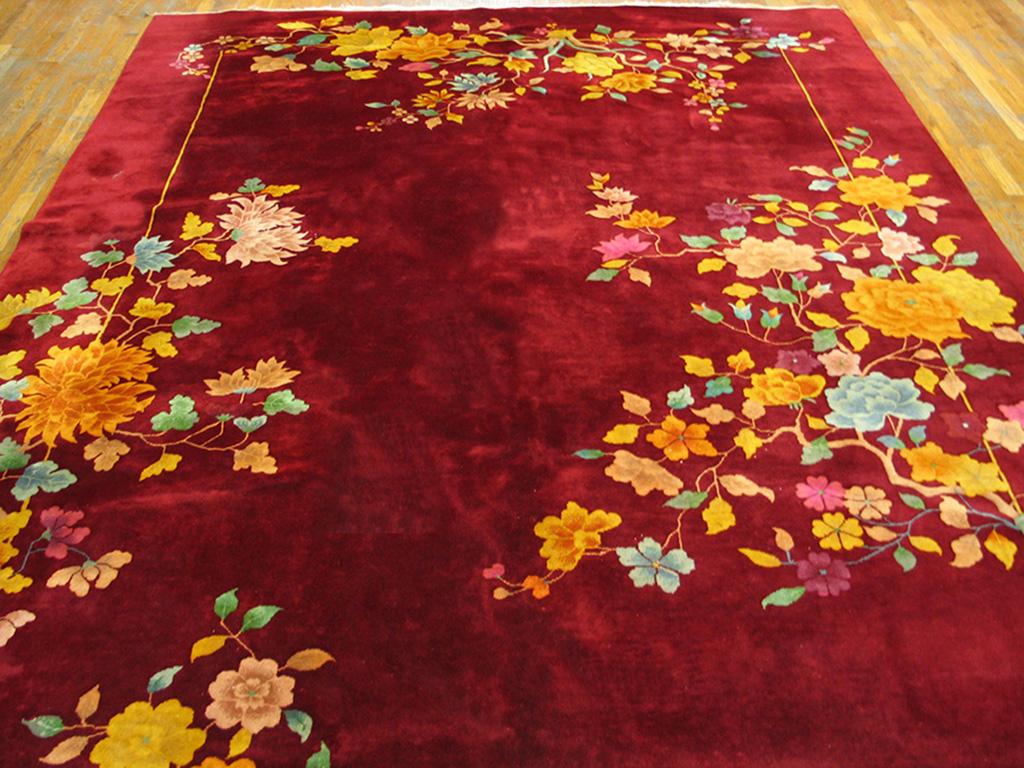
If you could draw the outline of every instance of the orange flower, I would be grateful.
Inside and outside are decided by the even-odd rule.
[[[915,337],[939,343],[948,338],[964,338],[959,321],[963,315],[959,302],[934,282],[913,283],[869,277],[857,280],[851,292],[842,293],[842,300],[854,319],[879,330],[884,335],[895,338]]]
[[[621,518],[618,514],[597,510],[591,512],[574,502],[569,501],[559,517],[547,516],[534,526],[534,534],[545,541],[539,554],[547,560],[547,567],[551,570],[569,571],[574,569],[587,550],[601,547],[601,533],[612,529],[621,524]]]
[[[945,453],[941,447],[932,441],[928,441],[922,446],[900,450],[900,454],[911,467],[911,478],[917,482],[938,482],[946,485],[952,476],[956,473],[958,456]]]
[[[233,762],[229,763],[220,758],[214,757],[207,757],[199,766],[199,768],[256,768],[256,764],[251,760],[247,758],[241,758]]]
[[[674,461],[680,461],[688,458],[690,453],[703,456],[716,456],[717,452],[714,447],[706,438],[710,429],[709,425],[701,423],[695,423],[688,425],[677,417],[670,415],[663,420],[660,427],[647,435],[646,440],[664,451],[665,456]]]
[[[208,687],[212,702],[205,711],[206,716],[215,722],[219,728],[228,729],[239,724],[254,735],[265,728],[276,726],[280,722],[283,708],[292,704],[295,679],[285,675],[278,675],[278,663],[272,659],[245,658],[237,670],[227,670],[220,673]]]
[[[446,88],[439,90],[433,90],[419,94],[413,98],[413,105],[420,108],[433,109],[444,100],[452,99],[452,95]]]
[[[522,585],[524,589],[530,590],[533,597],[539,600],[547,597],[550,593],[550,587],[549,583],[539,576],[531,575],[524,579]]]
[[[845,499],[845,506],[851,513],[865,520],[876,520],[890,514],[892,502],[887,499],[884,490],[870,486],[853,486],[846,490]]]
[[[18,427],[26,430],[25,440],[30,441],[39,435],[48,446],[55,446],[58,437],[74,443],[76,431],[99,437],[131,419],[151,403],[153,396],[143,397],[155,389],[145,381],[155,368],[148,364],[150,353],[137,347],[112,341],[106,342],[94,341],[84,348],[76,346],[68,348],[50,347],[47,358],[37,363],[37,375],[30,376],[21,401],[24,407],[17,415]]]
[[[635,93],[654,88],[656,84],[656,76],[652,74],[631,72],[618,72],[610,77],[599,81],[601,85],[608,89],[617,91],[621,93]]]
[[[456,39],[452,33],[446,33],[439,35],[429,32],[423,35],[402,37],[397,40],[386,50],[379,51],[376,55],[378,59],[389,59],[402,58],[408,61],[419,62],[446,57],[455,50],[462,49],[469,45],[468,41]]]
[[[766,368],[763,374],[753,374],[751,378],[751,386],[744,389],[744,395],[748,398],[767,406],[793,405],[805,399],[818,396],[823,390],[826,383],[824,377],[817,375],[798,375],[787,369],[775,368]]]
[[[915,206],[921,201],[912,194],[911,186],[903,182],[897,182],[886,176],[857,176],[852,178],[839,181],[838,187],[842,193],[839,199],[857,205],[875,205],[883,209],[903,211],[905,207]]]
[[[840,550],[850,550],[864,546],[862,525],[854,518],[847,518],[842,512],[824,513],[821,519],[817,519],[812,522],[812,532],[819,540],[819,544],[823,549]]]
[[[638,229],[645,228],[656,229],[666,227],[675,221],[675,217],[669,216],[662,216],[658,212],[645,209],[644,210],[634,211],[626,219],[615,222],[616,226],[631,229]]]

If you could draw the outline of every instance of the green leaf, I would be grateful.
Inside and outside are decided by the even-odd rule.
[[[713,245],[717,244],[718,242],[715,238],[705,235],[695,236],[681,235],[681,240],[688,246],[692,248],[702,249],[706,249]]]
[[[587,460],[594,460],[602,457],[606,455],[603,451],[595,449],[582,449],[575,452],[573,455],[579,458]]]
[[[304,36],[296,41],[296,44],[300,46],[314,46],[326,41],[329,35],[316,33],[318,34],[309,34]]]
[[[259,629],[265,627],[282,608],[270,605],[260,605],[247,610],[244,615],[241,630],[242,632],[254,629]]]
[[[598,25],[594,27],[594,32],[601,35],[609,35],[612,33],[612,29],[610,27],[603,25]]]
[[[54,327],[63,323],[63,318],[51,313],[46,313],[31,318],[28,322],[33,332],[33,337],[38,339],[49,331]]]
[[[370,67],[370,63],[365,59],[357,57],[346,57],[343,62],[345,66],[350,69],[362,69]]]
[[[29,462],[29,454],[23,450],[22,446],[16,441],[10,437],[5,437],[0,443],[0,470],[15,470],[24,468]]]
[[[313,721],[310,715],[300,710],[292,709],[286,709],[284,713],[288,727],[299,736],[302,743],[306,742],[311,733]]]
[[[96,292],[88,290],[88,286],[89,282],[87,278],[81,277],[70,281],[64,284],[61,290],[62,296],[54,302],[54,306],[58,309],[63,310],[70,310],[88,304],[99,296]]]
[[[182,669],[182,665],[176,665],[161,670],[154,674],[149,680],[147,686],[147,692],[151,694],[158,692],[167,688],[171,685],[177,673]]]
[[[724,319],[724,315],[719,311],[706,307],[701,307],[701,308],[693,310],[693,313],[698,315],[707,321],[713,324],[719,323]]]
[[[26,468],[13,487],[11,491],[15,498],[21,501],[25,501],[39,491],[56,492],[64,489],[77,481],[77,477],[68,470],[59,468],[57,464],[52,461],[47,460],[34,463]]]
[[[823,352],[832,349],[838,345],[838,341],[835,328],[825,328],[817,331],[812,334],[812,341],[813,351],[818,352]]]
[[[108,264],[120,262],[124,258],[124,254],[121,250],[101,251],[97,250],[85,253],[80,256],[81,259],[93,267],[98,267]]]
[[[775,224],[777,231],[781,234],[788,237],[795,237],[797,233],[795,229],[791,226],[782,222],[777,220]]]
[[[953,256],[952,261],[952,265],[957,267],[974,266],[977,262],[980,255],[976,252],[968,252],[964,253],[958,253]]]
[[[259,177],[253,177],[252,178],[246,179],[242,186],[238,187],[238,192],[244,194],[255,193],[265,189],[265,185]]]
[[[669,408],[673,410],[681,410],[693,405],[695,401],[693,397],[691,389],[687,384],[679,389],[667,393],[666,399],[666,403]]]
[[[237,596],[238,588],[234,588],[220,595],[215,599],[214,608],[214,612],[220,619],[224,620],[238,608],[239,602]]]
[[[967,374],[977,379],[984,380],[996,375],[1003,376],[1010,376],[1009,370],[1003,369],[997,369],[986,365],[974,363],[970,363],[963,366],[962,371]]]
[[[285,413],[293,415],[301,414],[309,409],[309,405],[301,399],[295,397],[293,393],[290,389],[285,389],[269,394],[264,402],[264,412],[269,415],[275,415],[279,413]]]
[[[964,361],[964,356],[962,350],[962,345],[959,343],[948,345],[948,346],[941,350],[942,358],[947,365],[954,366],[958,365]]]
[[[917,563],[917,559],[913,552],[899,545],[893,553],[894,559],[902,568],[904,572],[908,572],[914,568]]]
[[[786,607],[793,604],[803,597],[806,592],[806,588],[802,585],[797,587],[791,587],[781,588],[771,593],[761,600],[762,609],[767,609],[768,606]]]
[[[602,282],[608,282],[615,278],[619,274],[619,270],[604,268],[598,268],[589,274],[586,278],[587,281]]]
[[[1022,514],[1017,516],[1014,520],[1014,524],[1018,530],[1024,533],[1024,514]]]
[[[29,381],[27,377],[18,379],[14,379],[3,383],[0,387],[0,399],[13,402],[20,400],[25,389],[28,387]]]
[[[236,417],[233,421],[234,425],[242,431],[247,434],[253,433],[265,425],[268,417],[265,415],[261,415],[254,417]]]
[[[171,430],[178,430],[183,431],[191,429],[199,420],[199,415],[194,409],[194,399],[183,395],[178,395],[171,398],[169,411],[158,413],[151,418],[151,425],[154,430],[160,432]]]
[[[820,461],[832,458],[833,453],[829,446],[825,437],[819,437],[803,447],[801,457],[801,464],[806,465],[812,465]]]
[[[61,717],[56,715],[42,715],[30,719],[26,719],[21,721],[30,731],[34,735],[40,738],[50,738],[62,732],[65,726]]]
[[[321,742],[319,750],[308,759],[305,768],[330,768],[330,764],[331,755],[330,751],[324,742]]]
[[[940,262],[941,260],[937,255],[929,253],[921,253],[917,254],[911,254],[907,255],[908,259],[924,266],[931,266]]]
[[[335,62],[324,61],[323,59],[318,58],[312,65],[312,69],[315,71],[325,72],[330,71],[343,71],[343,67]]]
[[[686,490],[664,503],[665,506],[676,509],[694,509],[702,505],[708,496],[708,492],[690,491]]]
[[[764,286],[761,291],[764,296],[770,301],[783,304],[794,304],[798,302],[798,297],[791,291],[786,289],[768,286]]]
[[[628,97],[624,94],[614,91],[609,91],[608,94],[612,99],[624,102],[628,101]]]
[[[203,319],[192,315],[185,315],[175,320],[172,324],[171,328],[175,337],[182,338],[192,334],[203,334],[208,333],[221,326],[220,322],[207,319]]]
[[[721,229],[720,234],[724,239],[732,241],[741,240],[747,236],[747,230],[745,226],[740,225]]]
[[[726,376],[716,377],[705,382],[705,396],[711,398],[720,396],[726,394],[731,394],[733,389],[730,377]]]
[[[919,497],[913,494],[902,492],[899,494],[902,501],[908,506],[916,510],[921,510],[925,509],[925,502]]]

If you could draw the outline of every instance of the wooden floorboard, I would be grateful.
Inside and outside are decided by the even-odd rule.
[[[1014,256],[1024,265],[1024,15],[1022,0],[839,0],[943,149]],[[16,243],[21,225],[35,214],[100,107],[153,12],[205,11],[252,7],[286,9],[328,4],[317,0],[0,0],[0,173],[0,264],[5,263]],[[798,4],[788,0],[752,2],[766,7]],[[375,2],[355,1],[346,4],[372,7]]]

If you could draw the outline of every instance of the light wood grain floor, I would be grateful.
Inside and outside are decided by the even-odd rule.
[[[836,0],[849,14],[969,186],[975,198],[1015,257],[1024,265],[1024,105],[1024,3],[1020,0]],[[16,242],[21,225],[34,215],[103,102],[152,12],[205,11],[252,7],[284,9],[325,5],[327,0],[0,0],[0,231],[0,264],[5,263]],[[800,4],[791,0],[754,0],[765,7]],[[374,1],[355,0],[346,4],[373,7]]]

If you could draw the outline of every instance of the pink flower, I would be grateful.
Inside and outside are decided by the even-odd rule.
[[[882,244],[882,254],[895,261],[901,260],[905,255],[917,253],[923,251],[924,247],[918,237],[888,228],[882,228],[878,234]]]
[[[829,596],[837,596],[842,592],[850,589],[850,571],[846,564],[841,561],[833,561],[827,553],[810,552],[807,559],[797,562],[797,575],[803,581],[807,591],[815,593],[822,597]]]
[[[428,71],[435,68],[436,65],[427,61],[422,62],[412,62],[400,66],[399,69],[403,71],[420,72]]]
[[[747,224],[751,219],[751,215],[747,210],[736,204],[727,202],[716,202],[707,205],[705,208],[709,221],[720,221],[730,226],[741,225]]]
[[[608,241],[601,242],[599,246],[592,248],[601,254],[604,261],[628,257],[632,254],[642,253],[650,247],[650,242],[641,239],[638,234],[627,236],[620,234]]]
[[[796,488],[796,493],[798,497],[804,500],[804,505],[809,508],[820,512],[829,511],[843,507],[845,502],[845,490],[839,482],[835,481],[830,482],[825,476],[809,476],[804,483],[797,483]]]
[[[784,368],[798,374],[808,374],[820,365],[819,361],[813,357],[805,350],[780,350],[777,355],[775,368]]]
[[[90,531],[89,527],[74,527],[85,515],[80,511],[65,511],[55,506],[44,510],[40,514],[40,522],[46,529],[44,536],[48,541],[45,551],[46,556],[55,559],[64,559],[68,553],[68,546],[74,546],[80,543],[89,535]]]
[[[828,375],[838,377],[846,375],[857,375],[860,371],[859,363],[861,359],[859,355],[851,352],[847,352],[840,349],[835,349],[830,352],[818,355],[817,358],[824,366]]]
[[[1013,405],[1000,405],[999,409],[1006,419],[1018,421],[1024,427],[1024,400],[1023,400]]]

